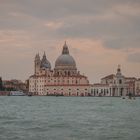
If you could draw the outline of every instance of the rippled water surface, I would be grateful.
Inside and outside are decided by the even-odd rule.
[[[136,98],[136,100],[131,100],[118,98],[104,97],[70,97],[8,97],[0,97],[0,140],[140,140],[140,98]]]

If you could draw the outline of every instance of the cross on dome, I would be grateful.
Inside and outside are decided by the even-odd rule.
[[[121,65],[119,63],[117,70],[117,74],[121,74]]]
[[[69,54],[69,50],[67,45],[65,40],[65,43],[63,47],[62,54]]]

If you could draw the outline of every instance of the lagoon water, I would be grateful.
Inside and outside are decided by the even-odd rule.
[[[126,99],[107,97],[49,97],[45,96],[39,97],[24,97],[0,96],[0,140],[140,140],[140,98],[136,98],[136,100],[130,100]]]

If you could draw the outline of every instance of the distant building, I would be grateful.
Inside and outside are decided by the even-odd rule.
[[[134,95],[136,95],[135,88],[135,82],[138,80],[134,77],[125,77],[125,82],[127,85],[127,94],[132,93]]]
[[[8,96],[10,93],[10,91],[0,91],[0,96]]]
[[[51,95],[55,96],[59,95],[64,96],[124,96],[129,94],[130,93],[134,95],[140,95],[140,80],[138,80],[134,77],[125,77],[121,72],[121,68],[122,67],[118,66],[116,74],[111,74],[102,78],[100,83],[97,83],[90,85],[87,77],[83,75],[77,70],[76,63],[73,57],[69,54],[69,50],[67,45],[65,41],[64,47],[63,45],[62,53],[56,60],[54,69],[51,68],[51,64],[46,57],[45,51],[43,57],[41,60],[39,55],[38,53],[35,57],[34,64],[34,74],[30,76],[26,83],[28,83],[25,85],[28,85],[29,92],[35,95],[44,95],[51,96]]]
[[[0,91],[4,90],[3,89],[3,84],[2,77],[0,77]]]
[[[101,83],[97,84],[93,84],[91,88],[91,95],[94,96],[123,96],[127,94],[127,84],[125,82],[125,77],[122,75],[120,66],[118,66],[117,71],[117,73],[116,74],[112,74],[105,77],[101,79]]]
[[[26,92],[27,90],[27,85],[20,80],[12,79],[14,80],[3,80],[3,84],[4,90],[12,91],[13,90],[17,90]]]
[[[55,62],[55,68],[53,69],[51,68],[51,64],[46,57],[46,56],[45,52],[41,61],[39,54],[36,54],[34,64],[35,62],[35,68],[34,66],[35,71],[33,75],[29,77],[29,92],[36,95],[48,95],[48,96],[52,95],[73,96],[88,96],[90,92],[90,87],[88,79],[86,76],[79,74],[81,73],[77,70],[76,63],[73,57],[69,54],[69,50],[67,45],[65,41],[65,43],[63,47],[62,53],[57,59]]]
[[[129,94],[130,92],[133,95],[140,95],[140,80],[138,80],[134,77],[126,77],[122,75],[120,66],[118,66],[117,73],[115,74],[111,74],[101,79],[101,83],[95,84],[94,83],[91,87],[91,95],[94,96],[124,96]]]
[[[136,96],[140,96],[140,79],[139,79],[135,81],[135,94]]]
[[[91,85],[91,96],[112,96],[111,89],[109,85],[110,84],[105,84],[98,83]]]

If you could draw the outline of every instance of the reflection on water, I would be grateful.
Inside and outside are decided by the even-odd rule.
[[[136,100],[124,100],[120,98],[94,97],[8,97],[0,97],[0,140],[140,140],[140,98],[136,98]]]

